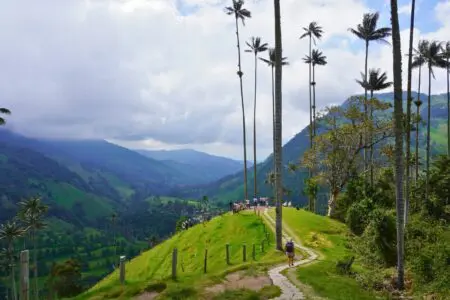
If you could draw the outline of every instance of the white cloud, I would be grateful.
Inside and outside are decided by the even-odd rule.
[[[242,120],[236,62],[237,53],[233,18],[223,13],[223,7],[230,4],[232,0],[44,0],[40,1],[17,0],[2,3],[0,11],[0,97],[2,106],[10,108],[13,112],[8,126],[26,134],[65,137],[92,137],[113,140],[130,147],[169,148],[191,147],[241,159]],[[317,21],[326,30],[319,46],[328,59],[328,65],[317,69],[317,101],[319,106],[341,102],[350,95],[360,91],[354,80],[363,68],[364,58],[362,43],[351,36],[347,30],[360,22],[364,12],[374,10],[365,6],[363,0],[305,0],[300,7],[298,0],[282,0],[283,54],[288,57],[290,65],[284,69],[283,86],[283,141],[287,141],[308,123],[308,66],[301,60],[308,50],[307,40],[299,40],[302,28],[312,21]],[[266,157],[271,151],[272,130],[270,69],[259,63],[257,123],[259,157]],[[250,36],[257,35],[273,45],[273,0],[250,0],[245,3],[254,16],[240,29],[242,46]],[[253,86],[253,56],[243,52],[244,86],[247,122],[247,141],[250,149],[252,142]],[[369,67],[378,67],[392,73],[391,47],[373,44],[370,49]],[[440,3],[436,9],[437,19],[443,24],[438,31],[425,37],[440,39],[448,38],[450,34],[449,9],[450,1]],[[433,84],[433,91],[442,93],[445,89],[444,77],[437,71],[437,79]],[[182,2],[191,14],[182,14],[177,9],[178,1]],[[407,29],[402,33],[404,54],[407,49]],[[390,18],[385,12],[382,20]]]

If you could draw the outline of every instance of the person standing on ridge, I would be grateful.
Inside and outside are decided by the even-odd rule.
[[[285,246],[285,251],[288,258],[288,261],[289,267],[294,266],[294,259],[295,255],[294,250],[294,244],[292,240],[292,239],[288,241]]]

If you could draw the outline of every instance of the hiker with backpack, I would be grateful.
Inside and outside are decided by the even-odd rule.
[[[292,239],[288,241],[285,246],[285,251],[288,258],[288,261],[289,267],[294,266],[294,259],[295,255],[294,250],[294,244],[292,240]]]

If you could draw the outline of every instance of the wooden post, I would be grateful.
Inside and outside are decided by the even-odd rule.
[[[264,239],[261,243],[261,252],[264,253]]]
[[[247,245],[243,244],[243,262],[246,262],[246,246]]]
[[[124,256],[120,256],[119,264],[120,274],[120,283],[123,285],[125,282],[125,267],[126,261],[125,263],[126,257]]]
[[[207,273],[207,263],[208,249],[205,249],[204,265],[204,273]]]
[[[23,300],[28,300],[30,299],[29,280],[29,250],[25,250],[20,252],[20,288],[21,286],[20,299]]]
[[[253,242],[252,249],[252,257],[254,261],[256,257],[256,248],[254,243]]]
[[[175,248],[173,249],[172,258],[172,279],[175,280],[177,276],[177,248]]]
[[[226,261],[227,265],[230,265],[230,261],[229,250],[229,245],[227,242],[226,247]]]

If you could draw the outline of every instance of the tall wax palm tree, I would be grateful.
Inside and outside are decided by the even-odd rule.
[[[393,55],[394,96],[394,122],[395,144],[395,177],[396,195],[397,245],[397,286],[401,291],[404,287],[404,221],[403,186],[403,176],[404,172],[403,157],[403,110],[402,87],[402,66],[401,43],[399,22],[398,15],[398,6],[396,0],[391,0],[391,13],[392,33]]]
[[[225,11],[227,15],[233,15],[235,18],[236,35],[237,41],[238,63],[238,71],[237,73],[239,78],[240,84],[241,105],[242,111],[243,133],[243,141],[244,163],[244,193],[245,199],[248,199],[247,182],[247,163],[246,140],[245,112],[244,100],[243,85],[242,79],[243,73],[241,69],[241,53],[240,49],[239,28],[239,20],[243,21],[242,22],[243,26],[245,26],[245,19],[251,18],[251,12],[243,7],[245,2],[244,0],[232,0],[232,6],[226,7]]]
[[[9,115],[11,113],[8,109],[4,108],[0,108],[0,115]],[[6,122],[6,120],[2,117],[0,117],[0,126],[5,124]]]
[[[416,128],[415,161],[415,176],[416,184],[419,176],[419,148],[420,126],[420,106],[422,105],[422,101],[420,100],[421,94],[421,72],[422,67],[425,63],[425,56],[428,46],[428,41],[421,40],[418,44],[418,49],[414,49],[412,67],[411,69],[418,68],[418,96],[416,101],[415,99],[416,113],[417,116],[416,121]]]
[[[320,40],[323,34],[323,28],[316,23],[318,22],[313,21],[307,27],[303,27],[304,33],[299,38],[302,39],[308,37],[309,39],[309,50],[308,57],[312,57],[312,43],[316,44],[316,39]],[[309,84],[308,82],[309,89],[309,93],[310,125],[309,129],[310,137],[310,148],[312,148],[313,140],[313,113],[312,90],[312,61],[308,63],[309,65]],[[311,173],[310,176],[311,178]]]
[[[367,81],[368,71],[368,58],[369,44],[371,41],[375,41],[388,43],[385,39],[391,35],[391,28],[385,27],[377,28],[379,17],[379,13],[378,12],[374,13],[367,13],[363,15],[362,23],[357,25],[356,29],[352,28],[349,28],[349,31],[357,37],[365,42],[365,62],[364,77],[364,81]],[[365,89],[365,95],[364,114],[367,119],[367,89]],[[363,152],[364,158],[364,171],[368,170],[367,169],[367,155],[365,148]],[[368,137],[364,137],[365,140]]]
[[[410,32],[408,54],[407,92],[407,102],[406,125],[406,174],[405,197],[405,210],[404,223],[406,227],[408,217],[410,189],[410,178],[411,144],[411,105],[413,100],[412,97],[412,58],[413,48],[414,32],[415,10],[415,0],[412,0],[411,6],[410,27]]]
[[[367,82],[365,79],[365,74],[361,73],[362,80],[356,80],[364,89],[370,91],[370,98],[372,101],[374,92],[377,91],[383,90],[391,86],[393,83],[387,81],[387,77],[386,72],[381,73],[381,69],[370,69]],[[374,179],[373,168],[373,155],[372,136],[372,130],[370,130],[369,137],[370,150],[369,154],[370,170],[370,185],[373,186]],[[371,125],[373,121],[373,112],[372,105],[368,105],[368,111],[370,123]]]
[[[19,218],[31,231],[31,237],[33,245],[33,260],[34,282],[34,299],[39,300],[38,277],[37,254],[37,241],[36,237],[38,231],[43,229],[46,227],[46,223],[43,222],[44,215],[48,210],[48,205],[43,204],[40,197],[33,197],[27,200],[19,202],[20,209],[18,214]]]
[[[276,196],[276,246],[278,250],[283,250],[282,239],[282,199],[283,195],[282,174],[282,43],[281,20],[281,15],[280,0],[274,0],[275,40],[275,143],[275,151],[274,155],[275,163],[275,174]]]
[[[256,198],[258,193],[257,192],[257,170],[256,147],[256,114],[257,92],[257,69],[258,55],[259,53],[267,51],[268,47],[268,43],[262,43],[260,37],[252,37],[250,43],[246,42],[247,46],[250,48],[244,51],[249,52],[254,54],[254,67],[255,75],[254,73],[255,78],[254,83],[254,100],[253,123],[253,143],[254,173],[254,198]]]
[[[424,50],[423,57],[428,68],[428,77],[429,81],[428,92],[427,125],[427,135],[426,158],[426,183],[425,200],[428,201],[429,191],[429,177],[430,155],[430,142],[431,120],[431,78],[434,77],[433,67],[445,68],[447,64],[441,52],[442,48],[442,43],[437,41],[426,41],[423,46]],[[413,63],[413,68],[416,65]]]
[[[448,141],[447,150],[447,155],[450,156],[450,41],[448,41],[445,46],[444,49],[444,58],[446,59],[447,67],[446,65],[447,77],[447,109],[448,113],[447,124],[447,143]]]
[[[14,263],[15,259],[14,250],[14,241],[25,234],[26,230],[16,223],[14,222],[8,222],[5,224],[0,225],[0,240],[5,240],[7,245],[7,252],[9,263],[11,270],[10,276],[11,278],[12,300],[17,300],[16,284],[15,279],[15,267]]]
[[[273,130],[273,155],[275,152],[275,90],[274,85],[275,83],[274,78],[275,72],[274,74],[275,62],[275,49],[270,47],[269,51],[269,55],[268,59],[262,58],[259,59],[266,63],[270,68],[271,66],[271,73],[272,95],[272,114],[273,120],[272,124]],[[288,60],[287,62],[287,57],[282,57],[282,65],[284,66],[289,65]],[[273,156],[273,168],[275,171],[275,159]]]
[[[312,80],[310,84],[312,87],[312,116],[313,120],[312,125],[312,136],[314,137],[316,134],[316,124],[315,126],[316,118],[316,104],[315,89],[316,85],[315,78],[315,67],[318,66],[323,66],[327,64],[326,58],[321,51],[315,49],[313,50],[312,51],[311,56],[307,56],[303,59],[307,64],[312,65]]]

